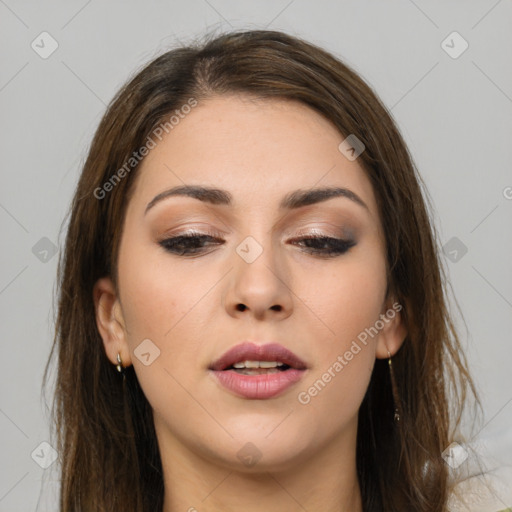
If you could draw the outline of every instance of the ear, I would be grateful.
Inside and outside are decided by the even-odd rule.
[[[392,356],[399,350],[407,335],[407,330],[401,312],[404,306],[398,302],[392,296],[385,304],[380,316],[380,319],[384,325],[379,332],[376,347],[376,357],[380,359],[384,359],[389,357],[388,351]]]
[[[109,359],[114,365],[118,365],[117,356],[119,352],[122,362],[122,366],[126,367],[132,364],[131,358],[121,306],[112,281],[110,277],[103,277],[96,282],[93,288],[93,298],[94,302],[97,327],[102,338],[106,354]]]

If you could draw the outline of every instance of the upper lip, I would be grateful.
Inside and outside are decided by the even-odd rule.
[[[295,369],[307,369],[306,364],[295,354],[283,346],[277,343],[269,343],[261,345],[250,342],[244,342],[233,347],[227,351],[218,359],[211,364],[209,369],[217,371],[224,370],[235,363],[248,360],[253,361],[272,361],[281,362]]]

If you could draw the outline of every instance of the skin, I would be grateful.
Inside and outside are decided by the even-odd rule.
[[[94,288],[97,323],[107,355],[114,365],[119,351],[124,366],[133,365],[141,386],[152,407],[164,472],[165,490],[164,512],[255,511],[362,511],[355,455],[358,410],[365,394],[376,358],[386,358],[397,351],[407,334],[399,313],[382,328],[307,405],[296,398],[324,374],[362,332],[393,307],[394,297],[386,297],[386,265],[383,233],[373,189],[357,160],[349,161],[337,148],[344,138],[328,120],[301,103],[283,100],[261,100],[243,96],[217,96],[201,102],[143,160],[125,218],[119,254],[119,294],[108,277],[99,280]],[[244,340],[281,343],[309,365],[302,380],[277,397],[260,401],[238,397],[220,386],[207,367],[230,348]],[[368,209],[343,196],[290,211],[280,211],[277,204],[290,191],[327,186],[347,187],[364,201]],[[208,185],[228,190],[233,196],[232,206],[207,204],[191,197],[172,197],[159,202],[145,214],[146,205],[160,192],[184,183]],[[193,230],[221,238],[191,257],[166,252],[157,242]],[[307,251],[307,244],[296,242],[317,233],[336,238],[353,237],[357,243],[346,252],[331,258]],[[264,249],[252,264],[241,258],[235,248],[249,235]],[[138,345],[147,338],[161,353],[147,367],[135,354]],[[262,457],[252,466],[245,465],[236,455],[248,441],[255,446]]]

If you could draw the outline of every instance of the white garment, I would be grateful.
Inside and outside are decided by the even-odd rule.
[[[512,511],[512,466],[505,466],[491,472],[481,475],[474,476],[462,482],[456,486],[453,493],[450,498],[448,509],[451,512],[500,512],[508,510]]]

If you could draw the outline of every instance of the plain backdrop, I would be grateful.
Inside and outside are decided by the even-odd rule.
[[[57,511],[57,474],[51,460],[47,398],[41,396],[42,373],[48,357],[54,329],[52,305],[59,248],[63,248],[63,236],[59,235],[91,138],[109,101],[127,78],[153,58],[180,42],[186,42],[212,29],[261,28],[283,30],[324,47],[356,69],[381,97],[399,126],[433,201],[435,222],[445,249],[443,253],[452,286],[467,326],[467,332],[459,317],[463,343],[484,404],[484,418],[474,440],[491,471],[512,464],[512,347],[510,334],[512,314],[511,230],[512,210],[512,30],[512,3],[505,1],[429,1],[419,0],[367,1],[287,0],[237,1],[233,0],[71,1],[0,0],[0,126],[2,142],[1,161],[0,217],[3,245],[0,255],[1,365],[0,421],[2,464],[0,475],[0,512]],[[500,504],[512,506],[512,497],[501,495]]]

